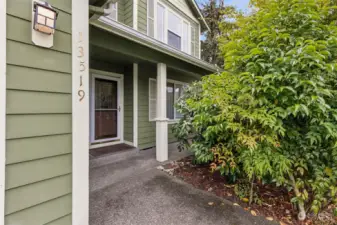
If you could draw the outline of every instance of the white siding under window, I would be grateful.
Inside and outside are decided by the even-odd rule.
[[[147,28],[148,36],[153,37],[155,37],[154,31],[155,29],[154,14],[155,16],[155,0],[148,0],[147,8],[148,6],[147,13]]]

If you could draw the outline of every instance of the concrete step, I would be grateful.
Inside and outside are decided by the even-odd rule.
[[[90,169],[93,168],[102,166],[119,161],[124,160],[131,157],[136,155],[139,154],[139,149],[135,148],[130,148],[122,151],[116,152],[115,152],[98,157],[94,158],[91,158],[89,162]]]

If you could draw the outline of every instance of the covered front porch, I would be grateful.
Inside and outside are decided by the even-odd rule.
[[[211,73],[212,69],[205,69],[204,66],[198,66],[194,61],[201,61],[194,59],[190,62],[185,62],[184,57],[190,58],[191,56],[184,55],[180,58],[169,51],[164,52],[130,39],[123,37],[117,31],[99,21],[91,22],[90,31],[90,144],[90,149],[105,148],[110,147],[113,153],[115,145],[124,144],[140,150],[156,147],[155,158],[161,162],[168,160],[168,144],[176,141],[171,131],[171,126],[178,120],[180,115],[174,108],[174,103],[182,92],[183,86],[201,78],[203,75]]]

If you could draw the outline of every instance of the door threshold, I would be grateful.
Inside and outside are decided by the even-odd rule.
[[[116,141],[103,142],[95,143],[91,143],[90,145],[90,149],[92,149],[104,147],[115,145],[124,143],[123,141],[119,140],[114,140]]]

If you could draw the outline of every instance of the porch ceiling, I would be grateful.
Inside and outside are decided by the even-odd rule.
[[[96,60],[122,65],[126,65],[141,62],[137,58],[123,54],[123,53],[113,51],[110,49],[105,48],[98,46],[90,44],[90,58]]]

